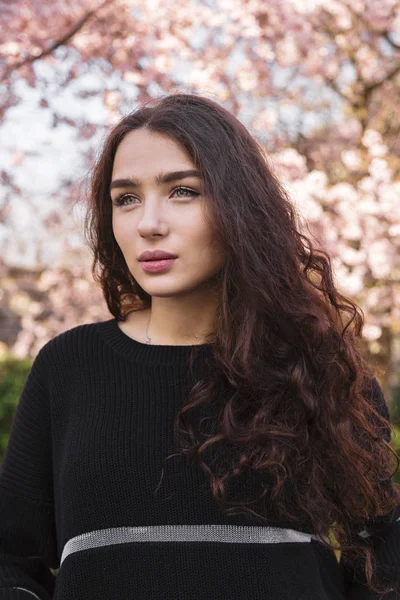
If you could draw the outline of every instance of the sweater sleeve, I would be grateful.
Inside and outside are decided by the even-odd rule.
[[[51,600],[55,584],[55,575],[52,571],[59,567],[57,552],[53,491],[51,428],[48,375],[49,369],[44,346],[35,359],[27,377],[13,417],[10,434],[3,461],[0,467],[0,600]]]
[[[365,528],[358,533],[359,539],[368,539],[374,551],[378,573],[378,577],[382,582],[382,586],[392,587],[393,591],[383,595],[372,593],[367,586],[363,566],[361,570],[354,567],[352,571],[343,568],[346,590],[346,600],[400,600],[400,505],[397,505],[390,515],[366,522]],[[372,384],[372,398],[379,413],[390,420],[389,410],[377,379],[373,377]],[[394,492],[394,480],[390,479],[380,484],[387,486]],[[384,438],[387,442],[391,442],[391,432],[387,429],[384,434]]]

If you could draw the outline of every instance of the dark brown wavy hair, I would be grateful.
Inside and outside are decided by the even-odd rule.
[[[109,311],[118,320],[124,320],[129,312],[151,307],[151,298],[133,278],[112,232],[112,208],[109,190],[114,158],[118,146],[126,134],[141,127],[170,137],[188,153],[202,178],[211,216],[208,225],[226,252],[226,264],[217,279],[220,290],[212,347],[213,364],[191,388],[187,402],[175,419],[174,430],[183,454],[197,457],[203,469],[209,474],[212,492],[219,506],[234,515],[237,508],[268,523],[266,517],[247,507],[261,498],[232,503],[233,507],[225,508],[227,481],[250,470],[259,475],[263,490],[261,500],[268,492],[277,516],[303,528],[311,526],[325,547],[340,551],[344,572],[362,574],[371,590],[385,594],[389,589],[379,590],[373,580],[377,573],[372,536],[357,535],[370,533],[387,521],[393,520],[400,503],[399,486],[391,479],[399,467],[399,458],[390,445],[393,428],[381,389],[359,347],[365,316],[360,308],[336,289],[329,256],[300,231],[300,218],[270,164],[263,148],[235,116],[211,99],[195,94],[174,92],[143,104],[110,130],[93,170],[85,222],[85,235],[94,257],[91,274],[101,286]],[[207,449],[224,441],[233,450],[225,472],[216,475],[203,458]],[[214,429],[203,440],[196,435],[189,414],[203,405],[214,406]],[[193,346],[190,366],[198,348]],[[365,557],[361,571],[360,557]],[[335,541],[331,536],[333,524]]]

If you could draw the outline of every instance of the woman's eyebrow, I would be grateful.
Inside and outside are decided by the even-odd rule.
[[[159,185],[182,179],[189,177],[196,177],[200,178],[200,172],[196,170],[182,170],[180,171],[175,171],[167,173],[162,172],[155,177],[156,183]],[[110,190],[117,188],[136,187],[140,187],[141,183],[140,179],[134,178],[124,178],[122,179],[117,179],[112,181],[110,185]]]

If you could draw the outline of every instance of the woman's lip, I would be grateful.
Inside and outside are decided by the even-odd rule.
[[[170,258],[166,259],[150,260],[143,261],[139,261],[144,271],[149,272],[158,272],[166,270],[170,268],[173,264],[176,258]]]
[[[153,258],[147,259],[149,258],[144,259],[140,259],[139,262],[148,262],[162,260],[173,259],[178,257],[175,256],[164,256],[160,258]]]

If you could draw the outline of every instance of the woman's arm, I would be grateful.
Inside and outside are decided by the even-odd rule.
[[[347,600],[400,600],[400,504],[392,512],[389,516],[380,517],[375,520],[367,522],[365,529],[358,534],[361,539],[368,539],[374,550],[378,571],[382,580],[382,585],[393,587],[395,591],[384,595],[377,595],[369,591],[365,583],[365,575],[356,569],[351,570],[345,569],[341,563],[347,591],[346,596]],[[376,408],[385,418],[391,420],[388,407],[378,381],[374,378],[372,382],[372,399]],[[393,478],[381,484],[392,490],[394,496]],[[384,436],[387,442],[391,442],[391,433],[388,429]]]
[[[55,577],[51,569],[58,569],[58,563],[54,512],[50,404],[47,375],[48,367],[45,348],[42,348],[35,360],[25,382],[13,419],[10,435],[3,462],[0,468],[0,600],[50,600],[54,591]]]

